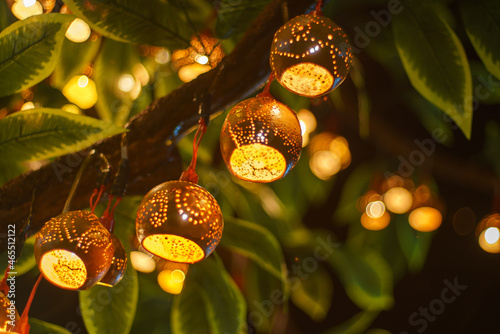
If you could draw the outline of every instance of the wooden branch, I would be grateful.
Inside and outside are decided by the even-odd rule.
[[[253,23],[231,54],[215,69],[182,86],[168,95],[156,101],[129,122],[127,138],[130,164],[130,173],[128,194],[143,194],[159,183],[179,177],[182,163],[173,143],[182,135],[198,123],[198,103],[195,99],[210,90],[216,76],[217,80],[213,88],[211,115],[215,114],[240,101],[258,89],[266,80],[270,73],[269,62],[269,52],[272,38],[276,30],[283,24],[282,7],[284,0],[274,0]],[[7,224],[15,224],[17,234],[28,216],[34,190],[35,196],[30,234],[37,232],[47,220],[61,213],[68,193],[79,167],[90,149],[73,154],[61,157],[54,162],[39,169],[20,176],[0,188],[0,219],[1,231],[7,231]],[[96,160],[85,172],[72,204],[72,210],[88,207],[89,198],[95,186],[98,164]],[[116,171],[120,158],[121,135],[106,139],[93,147],[107,157]],[[290,17],[302,14],[314,1],[312,0],[286,0]],[[0,250],[5,249],[7,240],[5,235],[0,234]]]

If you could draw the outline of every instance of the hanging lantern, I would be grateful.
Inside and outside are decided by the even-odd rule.
[[[106,273],[111,265],[113,254],[113,249],[110,232],[104,228],[95,215],[87,211],[71,211],[63,213],[47,222],[43,228],[37,233],[35,244],[35,257],[40,270],[44,277],[53,284],[59,287],[70,290],[85,290],[96,284]]]
[[[19,315],[16,308],[14,303],[13,303],[0,291],[0,333],[16,333],[14,328],[19,319]]]
[[[294,166],[300,157],[302,142],[300,124],[295,113],[285,105],[268,96],[258,96],[240,102],[231,110],[226,118],[221,131],[220,142],[222,155],[227,166],[231,173],[242,180],[254,182],[272,182],[286,175]]]
[[[428,186],[422,185],[417,188],[414,193],[414,205],[409,217],[409,222],[412,228],[421,232],[430,232],[435,230],[442,224],[442,215],[440,209],[441,205],[436,197],[436,195],[432,193]]]
[[[111,264],[106,274],[97,284],[112,287],[119,283],[123,277],[125,273],[127,265],[127,256],[125,250],[121,241],[113,234],[111,234],[111,239],[114,251]]]
[[[144,249],[157,256],[173,262],[194,263],[205,258],[214,251],[220,240],[223,229],[223,218],[218,204],[210,193],[196,184],[184,181],[168,181],[153,188],[143,199],[138,209],[136,220],[136,226],[137,236]]]
[[[329,93],[341,84],[347,76],[352,59],[351,49],[347,37],[340,27],[326,17],[309,14],[297,16],[284,25],[276,32],[271,46],[270,65],[275,77],[283,87],[296,94],[308,97],[316,97]]]
[[[500,214],[496,213],[484,217],[478,225],[476,229],[476,236],[478,240],[480,247],[485,251],[489,253],[500,253]]]

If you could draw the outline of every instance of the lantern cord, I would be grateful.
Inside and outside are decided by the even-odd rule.
[[[264,87],[262,92],[257,95],[259,96],[271,96],[270,92],[270,88],[271,84],[275,77],[273,72],[272,71],[268,78],[266,85]]]
[[[92,150],[87,156],[84,160],[78,171],[67,198],[63,209],[63,213],[68,211],[70,210],[71,202],[75,194],[81,178],[85,169],[86,169],[91,159],[96,152],[95,150]]]
[[[15,327],[15,330],[21,334],[28,334],[29,332],[30,327],[28,321],[28,314],[33,300],[38,287],[42,279],[42,274],[40,274],[31,292],[30,296],[26,305],[24,309],[23,313]]]
[[[192,159],[190,164],[184,172],[180,175],[180,180],[195,183],[197,183],[199,178],[195,170],[197,159],[197,155],[201,140],[207,129],[207,124],[204,117],[199,118],[199,125],[194,137],[193,144],[193,152]]]
[[[324,0],[317,0],[316,9],[315,7],[314,15],[318,15],[319,16],[323,15],[321,9],[324,5]]]

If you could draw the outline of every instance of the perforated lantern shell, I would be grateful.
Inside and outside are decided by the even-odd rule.
[[[270,64],[276,78],[281,85],[296,94],[308,97],[316,97],[329,93],[341,84],[348,74],[352,58],[351,48],[346,35],[339,26],[326,17],[309,14],[297,16],[285,24],[276,32],[271,47]]]
[[[39,232],[36,237],[35,246],[35,257],[40,270],[44,277],[53,284],[59,287],[70,290],[84,290],[90,288],[103,278],[111,265],[113,254],[113,249],[110,233],[99,221],[95,215],[87,211],[70,211],[62,214],[49,220]]]
[[[0,291],[0,333],[15,333],[13,324],[17,324],[19,319],[19,315],[16,308],[11,303],[9,299]]]
[[[111,239],[114,251],[111,264],[107,272],[103,278],[97,284],[112,287],[119,283],[123,277],[125,273],[127,266],[127,257],[126,252],[122,243],[114,234],[111,234]]]
[[[183,181],[168,181],[153,188],[143,199],[138,209],[136,220],[136,229],[138,240],[147,251],[159,257],[173,262],[194,263],[206,258],[217,246],[221,238],[224,224],[219,205],[208,191],[194,183]]]
[[[274,181],[284,176],[294,167],[300,156],[302,145],[302,140],[300,124],[294,111],[271,97],[258,96],[238,103],[229,113],[226,118],[221,131],[220,142],[222,157],[231,173],[242,180],[261,183]]]

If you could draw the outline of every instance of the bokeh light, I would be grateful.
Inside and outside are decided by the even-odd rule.
[[[412,206],[413,202],[413,198],[411,192],[405,188],[401,187],[395,187],[388,190],[384,195],[383,199],[386,206],[388,210],[394,213],[398,214],[402,214],[408,212]]]
[[[82,109],[87,109],[92,107],[97,101],[98,97],[95,82],[86,76],[82,75],[83,76],[75,76],[69,80],[67,84],[63,88],[62,92],[65,97],[72,103],[76,105]]]
[[[432,207],[420,207],[415,209],[410,213],[409,218],[409,222],[412,228],[418,231],[423,232],[430,232],[435,230],[441,225],[442,221],[442,216],[440,211]]]
[[[12,4],[11,10],[13,15],[20,20],[23,20],[27,18],[35,15],[39,15],[43,13],[43,6],[37,1],[27,0],[25,1],[17,1]]]
[[[364,228],[368,230],[376,231],[381,230],[387,227],[390,222],[391,218],[389,213],[387,211],[383,211],[385,212],[379,217],[371,217],[366,213],[368,212],[364,212],[361,217],[361,223]]]
[[[119,79],[118,82],[118,89],[123,92],[127,93],[131,92],[134,88],[135,84],[135,80],[133,76],[130,74],[122,74]]]
[[[160,286],[163,290],[171,294],[180,294],[184,285],[185,275],[181,270],[177,269],[173,270],[167,269],[161,271],[158,275],[157,279]]]
[[[135,270],[145,273],[150,273],[154,271],[156,267],[156,263],[153,258],[152,254],[147,254],[143,252],[139,251],[131,251],[130,254],[130,260],[132,265]]]
[[[82,43],[86,41],[90,37],[91,33],[91,29],[89,25],[84,21],[78,18],[76,18],[70,25],[67,30],[65,34],[66,38],[73,42],[78,43]]]

